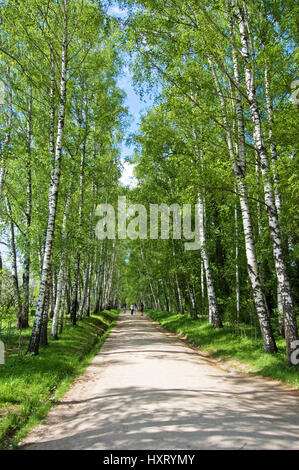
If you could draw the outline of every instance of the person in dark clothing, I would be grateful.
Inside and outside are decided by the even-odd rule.
[[[124,303],[123,308],[124,313],[126,313],[127,305],[128,304]]]
[[[134,304],[131,304],[131,308],[130,306],[131,310],[131,315],[133,315],[134,311]]]
[[[141,314],[143,315],[144,306],[143,302],[141,302],[140,307]]]

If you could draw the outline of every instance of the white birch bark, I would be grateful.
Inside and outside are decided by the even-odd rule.
[[[58,339],[59,314],[61,309],[63,288],[65,283],[64,278],[65,253],[64,249],[63,249],[61,258],[57,283],[57,291],[55,303],[54,312],[51,328],[51,335],[52,339]],[[66,202],[64,212],[62,224],[62,244],[64,248],[67,237],[67,219],[69,211],[71,199],[72,175],[73,171],[71,171],[71,178],[68,189]]]
[[[265,92],[267,108],[268,119],[269,127],[269,141],[272,160],[272,166],[274,186],[275,203],[278,217],[278,219],[280,218],[281,208],[281,195],[279,189],[279,177],[277,171],[277,166],[278,154],[276,145],[273,134],[273,127],[274,123],[273,116],[273,108],[271,94],[270,89],[270,85],[268,65],[265,63]],[[284,335],[284,324],[283,309],[281,293],[280,293],[279,284],[277,287],[277,308],[279,315],[279,321],[280,331],[283,337]]]
[[[3,264],[2,255],[0,251],[0,298],[1,300],[2,292],[2,281],[3,277],[2,274]],[[0,327],[1,327],[1,323],[0,322]],[[0,329],[1,331],[1,328]]]
[[[64,313],[67,308],[66,309],[67,300],[67,296],[65,295],[66,291],[66,283],[63,276],[62,288],[61,295],[61,312],[60,316],[58,320],[59,329],[59,333],[61,334],[63,330],[64,322]]]
[[[240,317],[240,291],[239,270],[239,239],[238,218],[238,212],[237,201],[235,204],[235,273],[236,285],[235,289],[236,295],[236,311],[237,323],[239,323]]]
[[[102,311],[105,300],[105,286],[107,270],[107,265],[106,258],[107,254],[106,252],[107,248],[106,247],[106,243],[103,244],[103,249],[101,254],[100,267],[100,277],[98,301],[98,309]]]
[[[92,287],[92,281],[94,273],[94,267],[95,251],[90,249],[87,260],[88,267],[86,283],[86,292],[84,302],[84,304],[81,300],[79,315],[84,316],[82,315],[90,316],[90,307]],[[89,215],[89,238],[93,245],[95,240],[94,221],[94,217],[96,206],[95,202],[96,196],[96,186],[93,181],[91,184],[91,194],[92,206],[91,204],[92,209]]]
[[[179,312],[180,314],[184,314],[184,310],[183,306],[181,290],[179,281],[176,268],[176,255],[174,241],[172,238],[172,252],[174,261],[175,269],[175,276],[174,274],[176,289],[177,295],[179,308]]]
[[[102,267],[103,261],[102,257],[104,242],[104,240],[101,240],[100,247],[100,254],[99,252],[97,244],[95,247],[96,254],[95,252],[95,258],[96,264],[95,277],[93,291],[93,312],[98,314],[99,308],[100,284],[100,280],[102,279]]]
[[[51,335],[52,339],[58,339],[58,334],[59,314],[60,310],[62,301],[62,294],[64,279],[64,267],[62,263],[60,266],[58,277],[57,286],[57,294],[55,303],[53,319],[52,318]]]
[[[205,306],[205,292],[204,275],[204,266],[202,258],[201,260],[201,267],[200,274],[201,284],[200,282],[201,290],[201,301],[202,313],[204,312]]]
[[[260,156],[261,166],[261,171],[263,176],[266,211],[268,217],[270,233],[278,285],[280,291],[285,322],[286,351],[288,360],[291,365],[292,345],[298,338],[296,318],[289,280],[284,257],[282,239],[272,184],[269,161],[263,135],[259,108],[254,85],[254,72],[250,66],[250,58],[248,46],[248,33],[244,19],[247,9],[244,0],[241,8],[238,4],[236,10],[238,18],[240,37],[242,46],[241,53],[243,60],[246,85],[250,108],[251,117],[254,127],[254,134],[255,146]]]
[[[59,187],[61,170],[61,159],[62,141],[64,128],[66,101],[66,83],[67,61],[67,13],[66,11],[68,0],[64,0],[63,5],[64,7],[63,34],[61,60],[60,95],[59,106],[59,110],[55,151],[55,160],[51,178],[51,182],[49,192],[48,219],[46,239],[41,278],[39,294],[36,309],[36,313],[31,337],[27,352],[33,353],[37,355],[39,351],[39,343],[42,323],[42,319],[45,308],[46,298],[51,271],[56,213]]]
[[[201,253],[203,261],[206,279],[208,301],[209,305],[209,322],[212,323],[215,328],[222,328],[223,326],[219,315],[216,298],[213,279],[211,270],[210,266],[210,262],[206,247],[206,241],[205,228],[203,214],[203,204],[200,193],[198,195],[198,211],[199,221],[200,241]]]
[[[146,272],[150,288],[151,293],[154,303],[155,309],[158,310],[158,306],[156,296],[152,285],[150,272],[147,266],[147,265],[142,248],[142,246],[140,243],[140,249],[142,261]]]
[[[27,328],[29,325],[29,295],[30,273],[30,229],[31,225],[32,203],[32,187],[31,154],[32,132],[32,89],[30,88],[28,101],[27,120],[26,151],[27,155],[26,166],[26,210],[25,215],[26,221],[25,244],[25,256],[24,260],[23,283],[22,289],[23,293],[22,318],[22,328]]]
[[[200,243],[201,256],[203,261],[202,266],[204,269],[206,280],[207,292],[209,311],[209,322],[212,323],[215,328],[222,328],[223,326],[222,321],[221,321],[217,304],[216,295],[214,286],[214,282],[210,266],[210,262],[209,257],[206,246],[206,236],[204,215],[205,213],[205,206],[203,198],[199,190],[197,204],[199,221]],[[193,133],[194,147],[197,161],[200,166],[203,167],[203,149],[200,150],[198,147],[196,131],[193,128]],[[203,281],[202,283],[202,290],[204,290]]]
[[[21,315],[22,309],[20,292],[19,285],[18,277],[17,256],[16,251],[15,236],[14,223],[12,219],[12,215],[10,203],[8,198],[5,198],[6,201],[7,215],[8,213],[10,232],[10,248],[13,274],[12,275],[15,300],[16,310],[16,326],[17,330],[22,329],[22,320]]]
[[[55,155],[55,137],[54,133],[55,123],[55,74],[54,57],[54,53],[52,47],[52,43],[50,46],[51,51],[50,76],[50,119],[49,142],[49,147],[50,153],[52,156],[54,161]]]
[[[115,240],[113,240],[112,255],[111,261],[109,269],[108,279],[107,284],[107,290],[106,303],[112,304],[111,303],[111,297],[110,299],[111,294],[112,284],[114,273],[115,266],[116,250],[116,245]]]
[[[79,306],[78,313],[78,318],[82,320],[85,311],[86,316],[88,316],[88,306],[87,308],[88,300],[88,295],[90,282],[91,268],[91,263],[88,259],[84,272],[84,279],[82,293]]]
[[[187,287],[190,300],[191,306],[191,317],[193,318],[197,318],[197,314],[196,301],[195,296],[194,287],[189,285],[188,279],[187,282]]]
[[[79,191],[78,223],[78,238],[80,242],[82,235],[83,215],[84,189],[84,170],[86,153],[86,149],[87,129],[84,130],[85,134],[84,139],[82,145],[80,163]],[[74,266],[74,277],[72,293],[71,312],[71,321],[73,325],[76,325],[77,320],[78,300],[78,296],[79,282],[81,250],[79,246],[76,254]],[[83,122],[82,113],[80,111],[79,123]],[[85,126],[87,126],[87,122],[85,122]]]
[[[241,97],[237,89],[235,96],[238,135],[238,151],[234,153],[234,148],[230,132],[227,130],[226,134],[228,148],[230,156],[234,164],[234,171],[236,178],[238,187],[245,242],[245,248],[246,252],[248,273],[251,284],[254,302],[258,317],[265,351],[271,353],[277,350],[270,322],[268,310],[265,297],[262,288],[256,255],[255,245],[246,184],[244,179],[246,174],[246,158],[245,135],[243,110]],[[226,107],[224,98],[211,60],[210,64],[214,79],[216,89],[222,106],[224,111],[224,122],[226,129],[228,129],[228,124],[225,113]],[[237,58],[233,49],[233,57],[234,77],[237,84],[240,83]]]
[[[7,84],[8,100],[8,111],[6,125],[6,131],[3,145],[1,149],[0,177],[0,202],[4,194],[3,193],[6,179],[7,175],[6,156],[7,151],[10,143],[11,137],[11,131],[13,111],[12,94],[12,90],[10,76],[10,70],[8,67],[6,77]]]

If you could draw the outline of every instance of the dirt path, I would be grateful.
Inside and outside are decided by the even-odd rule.
[[[145,316],[121,314],[118,323],[99,353],[58,405],[53,408],[44,422],[28,434],[21,449],[109,449],[114,450],[161,449],[175,450],[207,449],[299,449],[299,392],[287,391],[276,383],[257,378],[226,372],[214,366],[172,335],[167,333]]]

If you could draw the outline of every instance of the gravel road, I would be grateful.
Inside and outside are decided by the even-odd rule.
[[[229,372],[215,365],[172,334],[165,331],[145,315],[121,313],[117,324],[104,345],[85,371],[77,380],[58,405],[52,408],[44,422],[31,431],[19,447],[23,450],[69,450],[73,449],[94,450],[134,450],[145,449],[149,450],[254,449],[299,449],[299,392],[285,389],[276,382],[235,372]]]

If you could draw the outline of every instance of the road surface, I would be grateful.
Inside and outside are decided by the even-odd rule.
[[[121,313],[118,323],[100,351],[59,404],[52,408],[44,422],[29,433],[19,448],[23,450],[69,450],[74,449],[91,450],[166,450],[237,449],[299,449],[299,391],[286,390],[276,382],[239,373],[226,371],[214,365],[174,335],[165,331],[145,315],[137,314]]]

